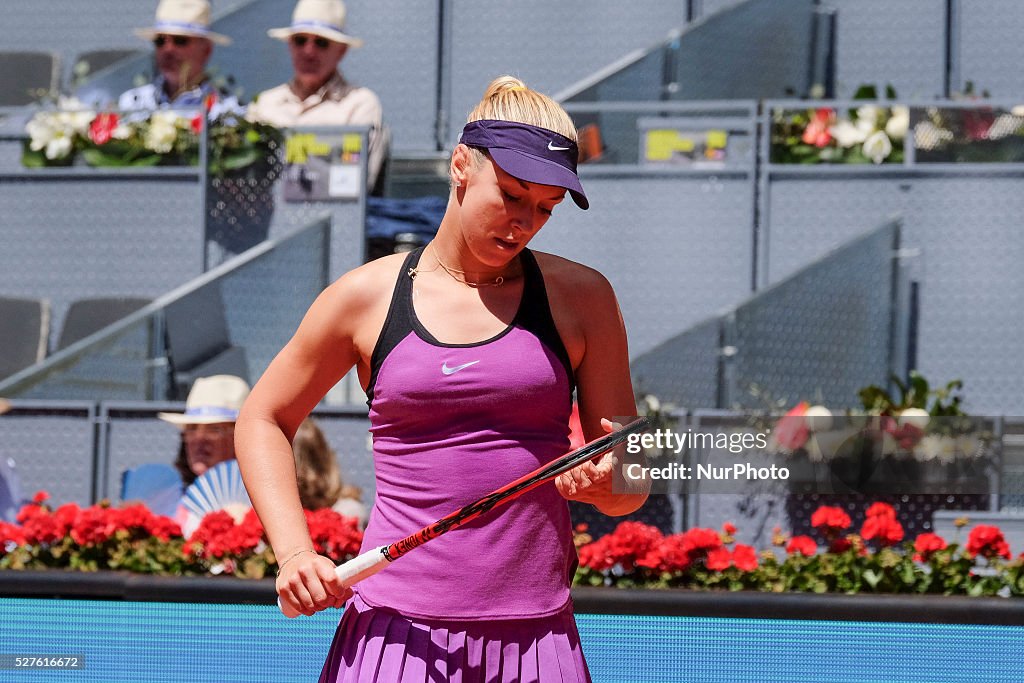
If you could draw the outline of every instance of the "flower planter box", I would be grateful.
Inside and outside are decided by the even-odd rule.
[[[926,623],[1024,625],[1024,600],[996,598],[924,595],[920,596],[871,594],[839,595],[834,594],[701,591],[678,589],[634,589],[575,587],[572,592],[576,613],[581,614],[633,615],[720,618],[735,618]],[[274,605],[276,596],[273,579],[247,580],[230,577],[158,577],[120,572],[18,571],[0,571],[0,598],[48,598],[220,604]]]

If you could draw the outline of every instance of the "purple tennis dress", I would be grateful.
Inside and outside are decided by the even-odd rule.
[[[531,251],[523,250],[524,292],[513,324],[491,339],[471,344],[441,344],[419,323],[412,306],[412,280],[407,273],[420,259],[422,248],[406,257],[385,324],[373,353],[368,392],[376,474],[376,500],[364,535],[363,550],[392,543],[567,452],[573,376],[568,356],[553,323],[541,272]],[[573,616],[569,588],[577,562],[567,504],[550,482],[402,557],[381,572],[359,583],[341,619],[321,676],[321,682],[416,681],[590,681]]]

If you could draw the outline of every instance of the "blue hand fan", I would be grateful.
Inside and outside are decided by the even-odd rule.
[[[240,521],[251,507],[251,502],[244,485],[236,459],[217,464],[208,470],[186,489],[180,502],[187,512],[187,517],[182,528],[186,537],[192,534],[199,525],[204,516],[214,511],[225,510],[235,518],[236,522]]]

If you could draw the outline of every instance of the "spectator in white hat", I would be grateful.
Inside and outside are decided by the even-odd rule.
[[[208,0],[159,0],[154,26],[135,30],[136,35],[153,43],[155,52],[155,63],[158,73],[152,82],[127,91],[120,96],[118,105],[121,110],[153,110],[161,108],[189,108],[208,107],[210,119],[229,111],[240,112],[244,109],[233,95],[218,91],[207,74],[206,67],[212,53],[214,44],[225,45],[232,43],[229,37],[210,30],[210,6]]]
[[[339,64],[350,47],[360,47],[363,41],[344,32],[346,9],[342,0],[299,0],[294,9],[292,23],[287,27],[270,29],[268,33],[271,37],[287,42],[293,66],[293,77],[290,82],[261,93],[249,107],[249,119],[280,127],[366,125],[371,126],[368,161],[368,187],[375,188],[386,155],[387,133],[383,126],[381,105],[378,97],[371,89],[350,84],[339,70]]]
[[[250,390],[248,383],[239,377],[228,375],[216,375],[197,379],[189,392],[184,413],[159,413],[158,417],[179,427],[181,431],[181,444],[175,465],[186,487],[209,469],[218,464],[235,458],[234,429],[239,411]]]

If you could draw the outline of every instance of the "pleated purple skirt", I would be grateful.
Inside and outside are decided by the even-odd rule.
[[[515,682],[520,683],[589,683],[591,679],[584,659],[577,629],[570,605],[556,615],[534,619],[496,620],[475,622],[411,619],[391,611],[367,606],[357,594],[346,606],[320,677],[320,683],[420,682],[485,683]]]

